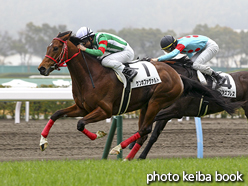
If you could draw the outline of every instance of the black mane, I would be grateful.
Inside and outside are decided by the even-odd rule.
[[[168,61],[172,61],[177,63],[186,64],[191,64],[192,66],[193,62],[188,58],[186,57],[188,56],[183,56],[183,57],[175,59],[168,60]]]
[[[71,35],[69,39],[76,47],[79,43],[80,45],[80,42],[82,42],[80,39],[75,36],[73,36]],[[56,36],[58,37],[62,37],[68,34],[72,33],[72,31],[65,31],[67,32],[60,33]]]
[[[70,36],[70,39],[69,39],[76,47],[79,43],[80,45],[80,42],[82,42],[78,37],[74,36]]]
[[[65,31],[67,32],[60,33],[56,36],[58,37],[62,37],[72,32],[73,31]]]

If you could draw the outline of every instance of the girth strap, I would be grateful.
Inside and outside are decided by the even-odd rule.
[[[129,81],[127,81],[127,83],[126,87],[123,88],[123,91],[120,105],[119,110],[117,115],[120,115],[126,112],[127,108],[128,108],[131,95],[132,88],[131,87],[131,82]],[[130,65],[126,64],[124,65],[128,66]]]
[[[208,110],[208,104],[209,102],[203,99],[205,97],[203,96],[202,96],[199,107],[199,109],[197,117],[205,116]]]
[[[126,88],[123,88],[123,92],[120,106],[119,111],[117,115],[120,115],[126,112],[127,108],[128,108],[131,95],[131,84],[128,80],[127,83],[127,84]]]

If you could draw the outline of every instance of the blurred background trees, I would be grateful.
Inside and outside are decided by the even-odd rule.
[[[161,38],[165,35],[172,35],[176,38],[190,34],[197,34],[204,35],[209,37],[218,43],[220,50],[217,56],[216,55],[217,59],[222,59],[231,58],[237,55],[243,55],[240,61],[241,64],[248,64],[247,56],[248,54],[248,32],[242,31],[238,32],[228,27],[224,27],[217,25],[214,27],[210,27],[205,24],[203,25],[199,24],[189,33],[183,33],[178,36],[174,30],[168,30],[164,32],[159,29],[155,28],[124,28],[118,31],[112,29],[106,30],[95,30],[95,32],[101,31],[115,34],[121,37],[127,41],[131,46],[134,50],[135,54],[135,58],[140,57],[140,58],[149,56],[150,57],[157,57],[164,54],[160,47],[160,42]],[[31,22],[26,24],[26,26],[23,30],[19,31],[17,39],[12,38],[7,32],[0,32],[0,55],[4,57],[11,55],[15,54],[19,54],[23,65],[28,64],[29,59],[27,58],[27,54],[35,55],[43,58],[46,52],[46,48],[50,43],[53,38],[60,32],[68,31],[69,30],[66,25],[51,26],[45,23],[39,26]],[[4,65],[4,58],[0,61],[0,65]],[[223,59],[219,61],[222,63]],[[224,62],[221,66],[225,65]]]

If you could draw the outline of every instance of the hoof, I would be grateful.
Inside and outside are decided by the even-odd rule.
[[[98,131],[96,132],[97,138],[96,139],[103,137],[108,134],[102,131]]]
[[[109,155],[118,155],[122,149],[120,143],[119,145],[113,148],[109,153]]]
[[[40,145],[40,150],[43,151],[48,147],[48,143],[46,138],[44,138],[41,134]]]
[[[47,143],[40,145],[40,150],[43,151],[48,147],[48,143]]]

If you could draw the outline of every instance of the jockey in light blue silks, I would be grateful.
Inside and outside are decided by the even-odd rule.
[[[211,76],[216,79],[218,85],[223,85],[226,79],[226,78],[221,76],[208,66],[204,64],[212,59],[218,52],[219,48],[215,41],[205,36],[199,35],[190,35],[176,39],[175,40],[173,36],[167,35],[162,38],[160,43],[162,50],[163,50],[168,53],[158,58],[151,59],[151,61],[164,61],[169,60],[173,58],[179,54],[185,54],[190,58],[193,63],[193,68]]]

